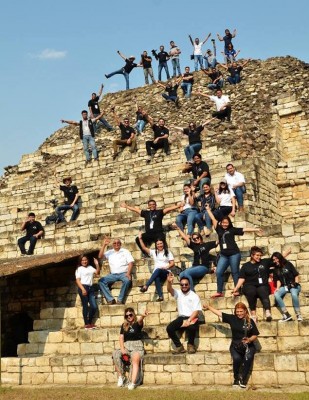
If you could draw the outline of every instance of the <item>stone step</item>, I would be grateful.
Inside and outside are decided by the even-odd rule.
[[[75,355],[79,354],[83,355],[88,354],[102,354],[111,353],[117,346],[119,339],[120,325],[123,321],[123,317],[117,328],[99,328],[94,330],[74,329],[65,329],[57,332],[43,331],[29,332],[29,343],[18,345],[18,356],[34,356],[40,354],[48,355],[53,354]],[[262,347],[262,351],[303,352],[309,351],[309,342],[306,340],[309,333],[309,326],[308,321],[299,322],[297,321],[290,321],[286,323],[281,323],[274,321],[270,323],[266,322],[259,322],[258,325],[260,332],[259,340]],[[199,349],[209,351],[222,351],[228,347],[231,334],[229,326],[217,321],[212,322],[207,319],[207,323],[200,325],[195,344]],[[170,321],[161,319],[156,326],[145,325],[144,330],[144,337],[145,349],[150,353],[160,353],[169,351],[170,347],[170,341],[166,332],[166,326]],[[178,315],[170,313],[171,320]]]
[[[1,362],[2,378],[2,383],[8,385],[34,385],[53,384],[58,385],[69,384],[116,385],[117,377],[112,363],[111,354],[95,354],[91,355],[62,355],[13,358],[2,358]],[[230,340],[228,339],[226,348],[222,351],[205,351],[200,350],[195,354],[170,355],[172,353],[146,354],[144,358],[144,386],[151,385],[204,385],[213,387],[215,385],[230,387],[233,381],[232,362],[228,349]],[[279,351],[262,352],[256,354],[252,374],[249,381],[249,385],[265,388],[279,385],[285,387],[293,385],[308,385],[309,355],[308,351],[292,354]]]

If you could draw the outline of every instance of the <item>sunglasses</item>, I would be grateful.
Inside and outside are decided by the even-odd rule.
[[[188,287],[190,285],[188,284],[180,284],[181,287]]]
[[[195,240],[199,240],[199,237],[192,237],[192,240],[197,241]]]
[[[126,318],[133,317],[134,314],[132,313],[127,314],[125,316]]]

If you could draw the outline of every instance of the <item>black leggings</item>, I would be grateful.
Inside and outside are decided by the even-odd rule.
[[[249,304],[249,306],[250,310],[255,311],[256,309],[257,299],[259,298],[261,301],[265,310],[270,310],[271,308],[269,297],[269,286],[267,285],[258,286],[250,285],[244,285],[243,288],[243,293],[246,297]]]
[[[198,328],[199,327],[198,322],[189,326],[185,328],[181,328],[183,321],[188,319],[190,317],[186,317],[180,316],[179,317],[170,323],[166,328],[168,335],[173,342],[176,347],[180,347],[181,343],[179,338],[176,332],[179,330],[186,330],[188,338],[188,344],[194,345],[194,342]]]
[[[242,365],[242,372],[241,376],[246,383],[246,381],[249,373],[252,366],[254,360],[254,356],[256,351],[254,346],[253,345],[249,346],[249,348],[248,352],[244,355],[241,354],[234,349],[232,345],[231,344],[230,351],[233,361],[233,367],[234,379],[238,379],[239,377],[240,369]]]

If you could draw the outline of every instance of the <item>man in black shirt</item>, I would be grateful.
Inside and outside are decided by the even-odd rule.
[[[102,94],[104,85],[102,83],[101,86],[99,90],[98,95],[96,93],[92,93],[92,98],[89,100],[88,105],[90,116],[90,118],[94,119],[95,118],[101,114],[99,105],[98,103]],[[99,120],[108,131],[113,131],[113,127],[102,117],[101,116]],[[97,129],[97,124],[95,124],[95,132]]]
[[[108,79],[113,76],[117,74],[120,74],[124,75],[126,82],[126,90],[130,89],[129,88],[129,75],[132,70],[136,67],[140,67],[143,65],[134,63],[135,57],[133,56],[131,56],[128,58],[125,56],[118,50],[117,52],[120,56],[120,57],[124,59],[126,63],[124,67],[120,69],[109,74],[105,74],[105,77]]]
[[[161,82],[156,83],[159,84],[157,85],[163,87],[167,93],[163,93],[162,96],[168,102],[172,101],[173,102],[178,106],[178,100],[177,90],[179,86],[180,81],[182,80],[182,76],[181,76],[176,80],[175,80],[168,82],[166,86],[160,83]]]
[[[194,81],[192,72],[190,72],[190,68],[189,67],[185,67],[185,72],[182,76],[183,83],[182,81],[181,87],[186,98],[190,98],[191,94],[192,88]]]
[[[212,83],[208,84],[207,87],[212,90],[222,89],[223,85],[224,85],[224,81],[222,73],[215,67],[214,68],[206,70],[205,69],[201,70],[211,79]]]
[[[145,219],[145,233],[142,234],[142,239],[146,246],[146,247],[150,247],[156,240],[160,238],[165,240],[165,235],[163,231],[162,221],[164,216],[168,213],[179,208],[181,205],[176,205],[162,209],[157,209],[156,201],[152,199],[148,201],[148,210],[143,210],[138,207],[134,206],[130,206],[123,202],[120,206],[138,214]],[[143,251],[140,244],[139,237],[137,237],[136,242],[141,251],[147,256]]]
[[[26,234],[25,236],[18,239],[18,245],[20,249],[22,255],[33,255],[33,253],[37,240],[43,235],[44,231],[43,227],[42,227],[41,223],[35,220],[35,214],[32,212],[30,212],[27,219],[22,223],[21,230],[22,231],[26,230]],[[25,242],[30,241],[28,252],[25,249]]]
[[[164,52],[164,47],[162,44],[160,47],[160,52],[158,53],[157,54],[154,50],[153,53],[154,54],[156,59],[159,61],[158,70],[158,80],[161,81],[161,72],[164,67],[168,81],[169,78],[170,80],[170,76],[167,64],[167,60],[168,61],[170,57],[168,53],[165,50]]]
[[[166,155],[170,155],[168,138],[169,134],[169,129],[165,126],[165,122],[164,119],[160,118],[158,122],[158,125],[154,123],[152,117],[148,116],[148,120],[153,130],[154,134],[154,140],[152,141],[146,141],[146,149],[148,157],[146,161],[147,163],[151,162],[152,150],[153,148],[155,151],[160,148],[163,148]]]
[[[201,154],[197,153],[193,156],[192,172],[193,176],[194,179],[192,183],[194,187],[199,187],[200,193],[203,194],[203,190],[202,188],[204,183],[211,184],[211,177],[208,164],[204,161],[202,161],[202,159]]]
[[[121,134],[121,138],[113,141],[113,149],[114,153],[113,155],[113,159],[115,159],[119,153],[118,150],[118,145],[119,145],[123,146],[121,147],[130,146],[130,152],[132,153],[136,151],[136,137],[134,128],[130,126],[130,123],[128,118],[124,118],[123,122],[122,122],[117,114],[116,115],[115,109],[113,109],[115,121],[116,125],[120,128]]]
[[[149,85],[149,81],[148,76],[150,76],[152,83],[156,83],[153,73],[152,64],[151,66],[152,59],[149,55],[148,57],[147,51],[144,51],[142,55],[141,54],[141,59],[140,63],[143,67],[144,74],[145,80],[145,84]]]
[[[231,84],[236,84],[240,83],[241,79],[241,72],[243,69],[245,65],[247,65],[250,60],[250,58],[243,63],[242,64],[235,62],[234,62],[231,64],[226,65],[222,64],[218,64],[227,70],[230,74],[231,75],[227,77],[227,81]]]
[[[64,214],[67,210],[73,210],[70,221],[76,220],[79,212],[79,206],[78,201],[80,196],[78,190],[77,186],[72,185],[72,177],[66,177],[62,180],[64,185],[60,185],[60,189],[64,194],[65,200],[63,205],[57,207],[55,211],[58,218],[57,223],[66,222]],[[55,174],[56,185],[61,184]]]

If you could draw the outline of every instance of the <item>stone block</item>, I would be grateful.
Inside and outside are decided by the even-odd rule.
[[[295,372],[289,371],[284,372],[280,370],[277,374],[278,378],[278,383],[282,385],[303,385],[307,383],[306,380],[306,374],[303,372],[298,372],[300,371]]]
[[[228,385],[230,386],[233,381],[233,378],[231,372],[215,372],[214,375],[214,383],[217,385]],[[231,367],[230,368],[231,370]]]
[[[297,371],[297,357],[295,353],[295,355],[289,354],[280,354],[275,356],[274,360],[275,368],[276,371]]]
[[[87,376],[86,374],[76,373],[73,372],[68,374],[68,383],[71,384],[86,384],[87,382]]]
[[[64,372],[60,373],[55,372],[53,375],[54,375],[54,384],[65,384],[69,383],[68,376],[68,374]]]
[[[102,343],[80,343],[80,350],[81,354],[95,354],[95,355],[104,353],[103,352],[103,350]]]
[[[278,381],[277,372],[276,372],[272,370],[268,370],[264,369],[264,370],[255,371],[255,367],[252,372],[252,380],[253,384],[265,387],[266,386],[278,385]]]
[[[178,372],[177,374],[172,375],[172,384],[175,385],[185,385],[189,384],[190,386],[193,382],[192,375],[191,373],[182,372]]]
[[[281,351],[309,351],[309,342],[307,337],[278,337],[278,350]]]

